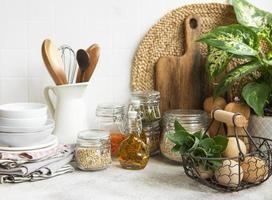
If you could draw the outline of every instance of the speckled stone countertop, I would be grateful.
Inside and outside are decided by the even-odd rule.
[[[272,200],[272,179],[271,179],[259,186],[242,191],[233,193],[220,193],[206,187],[192,180],[185,175],[182,167],[170,163],[159,156],[151,159],[145,169],[137,171],[125,170],[119,167],[119,163],[116,161],[113,162],[112,166],[105,170],[92,172],[86,172],[78,171],[50,179],[32,183],[6,184],[0,185],[0,199],[3,200],[97,200],[105,200],[109,199],[114,200],[150,200],[154,199],[159,200],[205,200],[203,199],[212,200]]]

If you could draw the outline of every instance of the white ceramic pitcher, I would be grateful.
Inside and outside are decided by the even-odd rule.
[[[55,126],[54,134],[58,137],[60,142],[68,144],[76,142],[77,134],[80,131],[88,129],[87,114],[87,109],[86,104],[83,98],[85,92],[88,85],[88,83],[81,83],[77,84],[73,84],[56,86],[49,86],[44,89],[44,95],[50,111],[52,115],[55,120],[56,128]],[[56,103],[54,107],[52,100],[49,94],[50,89],[56,96]]]

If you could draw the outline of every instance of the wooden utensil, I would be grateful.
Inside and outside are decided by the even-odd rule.
[[[65,74],[64,67],[64,65],[62,61],[61,56],[59,51],[50,39],[45,39],[42,45],[42,54],[43,60],[46,66],[49,73],[54,81],[56,85],[68,84],[67,78]]]
[[[159,91],[161,96],[160,107],[162,113],[170,109],[200,109],[206,96],[208,96],[208,89],[206,88],[208,84],[208,80],[206,79],[204,67],[204,61],[200,53],[199,44],[195,41],[199,38],[201,30],[201,22],[199,17],[195,15],[191,15],[185,19],[185,39],[186,43],[185,54],[180,57],[171,56],[173,57],[161,57],[156,64],[155,69],[155,89]]]
[[[100,53],[100,48],[98,44],[93,44],[86,50],[89,55],[89,57],[90,59],[88,68],[87,68],[83,77],[83,82],[88,82],[90,79],[95,69],[99,59]],[[81,74],[80,70],[78,70],[76,82],[80,82],[80,78]]]
[[[80,77],[79,82],[83,82],[84,81],[83,79],[85,72],[87,69],[89,65],[89,59],[90,61],[88,53],[84,50],[83,49],[79,49],[77,52],[76,57],[79,67],[80,75],[79,75]]]

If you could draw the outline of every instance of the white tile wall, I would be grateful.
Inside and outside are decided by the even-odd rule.
[[[65,43],[70,45],[75,49],[82,48],[86,48],[93,43],[97,43],[101,45],[102,49],[100,60],[97,69],[94,74],[87,92],[87,99],[90,116],[94,117],[94,111],[98,102],[117,102],[124,103],[128,101],[129,95],[130,68],[133,55],[138,44],[148,29],[161,17],[169,11],[173,9],[189,3],[214,2],[220,2],[224,4],[225,0],[98,0],[0,0],[0,24],[1,28],[0,35],[0,103],[27,101],[43,101],[42,91],[45,86],[53,83],[52,82],[42,62],[40,46],[44,38],[51,38],[58,46]],[[251,2],[264,9],[271,9],[271,3],[266,0],[261,0],[257,1],[251,0]]]

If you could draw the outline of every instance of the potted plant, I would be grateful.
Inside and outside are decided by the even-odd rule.
[[[269,131],[270,127],[272,128],[272,117],[268,117],[272,114],[272,14],[257,8],[249,3],[245,0],[232,0],[232,2],[238,23],[226,26],[221,26],[202,36],[198,41],[201,42],[206,43],[208,47],[208,52],[206,66],[206,70],[211,80],[221,77],[223,72],[231,61],[234,59],[242,59],[244,63],[237,66],[226,74],[220,81],[214,91],[214,96],[219,96],[224,94],[232,86],[234,82],[250,74],[252,74],[253,79],[242,88],[242,96],[244,100],[252,109],[256,115],[251,116],[250,126],[253,134],[259,134],[255,131],[267,136],[265,133]],[[258,128],[253,128],[258,125]]]

